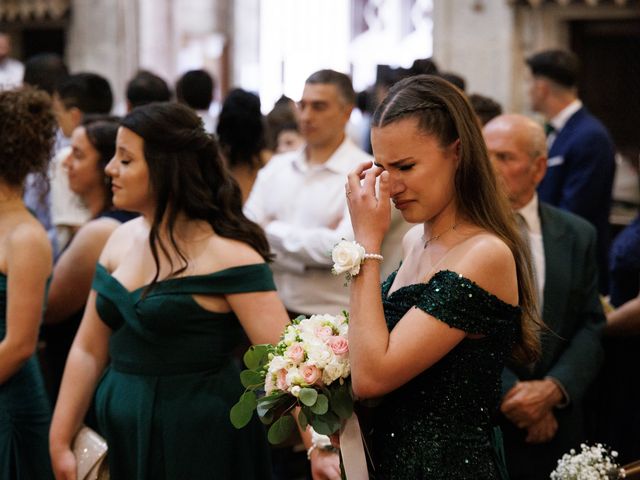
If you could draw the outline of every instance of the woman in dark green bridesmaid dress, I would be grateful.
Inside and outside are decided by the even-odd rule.
[[[22,187],[27,174],[34,173],[45,179],[55,131],[55,120],[51,111],[51,103],[48,94],[30,89],[19,90],[0,92],[0,478],[4,480],[47,480],[52,478],[47,439],[51,415],[48,399],[35,353],[46,293],[46,285],[52,269],[52,250],[45,230],[22,202]]]
[[[112,480],[172,479],[270,479],[269,449],[263,427],[257,419],[245,429],[235,430],[229,420],[229,410],[243,391],[234,354],[247,335],[253,343],[275,343],[289,318],[276,294],[271,272],[264,260],[269,258],[267,241],[259,227],[243,217],[240,190],[220,160],[214,139],[204,132],[199,118],[189,109],[178,104],[158,104],[137,108],[125,117],[118,132],[116,154],[105,169],[112,180],[115,207],[141,213],[140,217],[121,226],[112,234],[100,257],[85,314],[70,353],[52,425],[51,448],[54,471],[59,478],[68,478],[76,465],[69,447],[95,390],[97,423],[109,446],[108,461]]]
[[[501,373],[506,359],[513,355],[523,361],[530,361],[538,355],[537,324],[528,249],[519,235],[511,210],[495,179],[481,133],[471,107],[460,91],[440,78],[419,75],[395,84],[373,117],[372,143],[377,165],[364,164],[350,174],[346,189],[355,237],[368,253],[379,254],[381,242],[390,222],[389,197],[408,222],[419,224],[405,235],[403,264],[379,287],[379,259],[368,256],[352,281],[350,311],[350,352],[354,393],[361,398],[382,398],[369,415],[364,427],[372,460],[369,472],[372,479],[479,480],[505,478],[500,432],[492,423],[500,402]],[[374,187],[379,176],[379,193]]]

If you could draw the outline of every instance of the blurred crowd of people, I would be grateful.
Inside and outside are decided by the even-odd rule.
[[[475,112],[494,168],[532,253],[539,312],[548,328],[541,332],[542,356],[534,365],[508,365],[503,372],[503,396],[496,419],[504,431],[507,463],[513,480],[547,478],[559,457],[584,441],[606,442],[620,452],[622,463],[640,458],[640,392],[632,374],[640,330],[640,221],[636,219],[613,239],[609,217],[615,168],[615,148],[607,130],[580,101],[577,90],[580,71],[578,59],[569,51],[547,50],[529,57],[531,108],[545,119],[544,125],[514,112],[503,113],[500,103],[479,93],[467,93],[464,77],[439,70],[434,59],[417,59],[410,69],[379,67],[376,86],[356,94],[347,75],[323,69],[307,77],[301,99],[280,98],[266,116],[256,93],[237,88],[225,93],[219,109],[215,107],[216,80],[205,70],[186,71],[172,86],[151,71],[141,70],[126,85],[127,114],[113,116],[113,92],[107,79],[95,72],[70,72],[60,56],[44,52],[21,63],[11,58],[9,37],[0,31],[0,282],[5,284],[4,323],[0,345],[0,478],[51,478],[50,450],[56,476],[63,479],[69,436],[80,421],[88,424],[110,438],[124,439],[120,426],[105,430],[104,405],[95,407],[90,400],[110,354],[124,366],[129,358],[126,349],[163,341],[153,335],[176,335],[179,348],[189,349],[188,332],[152,332],[147,339],[110,347],[98,319],[110,312],[101,295],[113,302],[128,302],[127,296],[95,269],[102,264],[122,284],[143,289],[184,273],[196,277],[271,260],[274,286],[257,272],[228,279],[229,291],[191,285],[185,291],[209,312],[235,313],[251,343],[274,341],[288,318],[317,313],[338,313],[349,306],[349,292],[332,273],[328,253],[339,240],[354,238],[344,188],[346,175],[362,162],[375,161],[370,138],[371,116],[396,82],[417,75],[437,75],[463,92]],[[334,478],[339,462],[335,449],[305,430],[291,444],[271,450],[274,478]],[[393,208],[390,229],[382,245],[382,282],[402,261],[402,239],[412,226]],[[226,241],[196,247],[206,229],[179,216],[182,210],[226,233]],[[208,175],[223,176],[213,193],[194,171],[206,153],[217,160]],[[137,156],[145,157],[152,191],[133,178]],[[130,395],[116,389],[117,375],[147,375],[130,365],[105,380],[113,394]],[[236,330],[223,351],[227,358],[243,344]],[[251,292],[253,306],[237,306],[233,294]],[[144,478],[163,478],[168,472],[145,470]],[[212,340],[221,333],[192,328]],[[189,409],[187,400],[163,407]],[[170,387],[157,387],[158,395],[171,396]],[[164,323],[162,309],[178,308],[159,304],[156,313]],[[50,447],[48,441],[52,408],[55,412]],[[99,399],[114,401],[102,386]],[[104,320],[114,332],[119,319]],[[152,225],[146,231],[139,223],[143,217]],[[168,212],[170,221],[157,216],[159,210]],[[199,388],[195,381],[178,388]]]

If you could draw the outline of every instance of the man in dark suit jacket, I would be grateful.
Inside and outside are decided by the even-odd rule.
[[[546,50],[526,59],[534,78],[529,92],[532,109],[544,115],[548,134],[548,170],[538,189],[540,200],[583,217],[595,226],[597,231],[597,254],[600,277],[600,292],[608,292],[607,279],[608,264],[607,257],[610,241],[609,220],[612,187],[615,169],[615,151],[612,139],[603,124],[588,112],[577,96],[577,84],[580,64],[574,54],[560,50]]]
[[[503,400],[501,406],[501,420],[505,441],[507,463],[512,480],[547,478],[561,456],[584,441],[582,402],[585,391],[596,376],[602,360],[600,335],[605,319],[599,299],[595,251],[596,235],[593,226],[577,216],[537,201],[536,187],[545,175],[547,164],[545,137],[542,128],[535,122],[521,115],[502,115],[490,121],[484,128],[484,137],[498,175],[518,216],[522,218],[523,229],[530,245],[542,317],[549,330],[541,332],[542,356],[534,365],[524,366],[510,365],[503,372]]]

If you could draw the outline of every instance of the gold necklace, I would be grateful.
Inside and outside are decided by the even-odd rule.
[[[455,230],[458,225],[458,223],[454,223],[451,227],[437,235],[433,236],[429,239],[425,239],[424,235],[421,236],[422,240],[424,243],[423,249],[426,249],[429,244],[434,241],[438,240],[441,236],[450,231]]]

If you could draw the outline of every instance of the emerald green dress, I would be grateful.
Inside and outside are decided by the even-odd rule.
[[[109,465],[112,480],[142,480],[267,479],[271,477],[269,449],[264,430],[256,416],[246,428],[237,431],[230,422],[228,413],[244,390],[239,381],[239,368],[231,355],[245,337],[242,328],[234,313],[212,313],[199,306],[191,296],[198,294],[227,294],[275,290],[271,272],[266,263],[236,267],[209,274],[170,279],[158,282],[144,297],[142,288],[130,292],[99,263],[92,287],[97,292],[96,307],[100,318],[112,331],[109,347],[110,363],[96,391],[96,406],[99,428],[107,440]]]
[[[48,447],[48,433],[51,417],[49,402],[35,353],[12,377],[0,385],[0,480],[47,480],[53,478]],[[7,277],[0,273],[0,341],[6,336]]]
[[[397,480],[407,479],[414,480],[483,480],[505,478],[504,457],[500,458],[501,437],[498,430],[494,429],[493,417],[498,409],[501,396],[501,375],[504,365],[519,335],[520,308],[507,304],[469,280],[454,272],[446,270],[437,273],[426,283],[414,284],[402,287],[388,295],[395,272],[382,285],[383,305],[388,328],[392,330],[409,309],[417,307],[452,327],[483,336],[477,339],[466,338],[435,364],[399,388],[384,397],[380,405],[375,408],[366,431],[373,458],[372,479]]]

